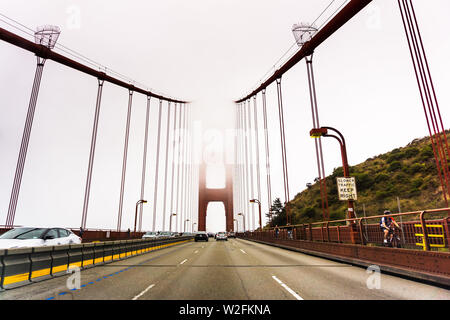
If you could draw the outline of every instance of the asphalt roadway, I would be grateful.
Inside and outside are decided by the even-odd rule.
[[[311,256],[296,252],[239,239],[218,242],[211,238],[208,242],[190,242],[112,263],[83,270],[79,273],[80,289],[67,287],[67,282],[74,279],[74,274],[50,279],[18,288],[0,292],[0,300],[29,300],[168,300],[272,300],[301,299],[327,300],[342,299],[346,300],[417,299],[441,299],[450,300],[450,290],[386,274],[369,273],[366,269]]]

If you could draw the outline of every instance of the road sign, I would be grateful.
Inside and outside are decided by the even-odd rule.
[[[355,178],[353,177],[348,178],[342,177],[338,177],[337,180],[337,184],[338,190],[339,200],[357,200],[357,195]]]

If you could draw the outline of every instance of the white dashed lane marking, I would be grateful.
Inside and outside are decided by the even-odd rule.
[[[292,295],[298,300],[302,300],[304,299],[295,292],[295,291],[290,288],[276,277],[277,276],[272,276],[273,279],[277,282]]]
[[[132,299],[132,300],[136,300],[143,295],[149,290],[153,287],[154,287],[154,284],[152,284],[139,294]]]

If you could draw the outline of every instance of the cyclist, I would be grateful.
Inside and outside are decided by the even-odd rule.
[[[387,244],[388,242],[387,238],[389,233],[389,232],[392,222],[397,228],[401,228],[399,226],[392,217],[391,217],[388,215],[392,213],[388,210],[385,210],[383,214],[384,214],[380,221],[380,227],[384,234],[384,244]]]

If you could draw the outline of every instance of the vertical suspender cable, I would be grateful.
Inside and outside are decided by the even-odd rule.
[[[147,95],[146,116],[145,128],[144,141],[143,162],[142,171],[140,200],[143,200],[144,198],[145,185],[146,169],[147,153],[148,137],[149,125],[150,103],[151,97]],[[143,205],[140,205],[139,218],[139,227],[138,229],[140,233],[142,229],[142,227]]]
[[[282,98],[281,81],[281,77],[276,80],[277,84],[277,89],[278,103],[279,111],[280,133],[281,138],[282,156],[283,172],[284,184],[285,200],[286,220],[286,224],[290,224],[289,196],[288,168],[287,167],[286,147],[285,140],[284,117]]]
[[[445,129],[442,124],[439,108],[425,53],[413,7],[411,0],[412,13],[409,7],[407,1],[403,0],[401,4],[400,0],[398,2],[405,31],[418,86],[430,136],[431,141],[436,164],[446,206],[448,206],[447,194],[450,194],[450,173],[449,173],[447,156],[450,156],[449,152],[447,139],[445,133]],[[436,117],[436,113],[433,101],[433,96],[439,118],[439,121]],[[447,155],[446,154],[442,140],[444,140],[447,148]],[[431,92],[428,82],[431,83],[433,94]],[[434,135],[431,129],[430,121],[431,119]],[[439,122],[441,123],[442,128],[439,128]],[[441,138],[441,130],[443,136]],[[426,63],[424,64],[424,58]]]
[[[12,191],[11,194],[5,226],[11,229],[14,225],[15,216],[18,198],[20,190],[22,177],[29,143],[34,116],[39,90],[45,60],[37,56],[37,65],[30,99],[23,134],[16,168]]]
[[[173,138],[172,151],[172,165],[171,184],[170,205],[170,215],[174,214],[173,213],[173,205],[174,185],[174,174],[175,154],[175,146],[176,140],[175,141],[176,133],[177,110],[177,103],[175,103],[174,119],[173,124],[173,135],[172,140]],[[172,231],[172,225],[169,226],[169,231]]]
[[[183,205],[182,209],[184,221],[183,219],[183,226],[185,229],[184,224],[185,226],[185,221],[187,218],[186,202],[187,180],[187,165],[188,143],[188,123],[189,113],[190,109],[186,109],[185,125],[184,126],[185,130],[184,139],[184,146],[183,167],[183,177],[184,181],[183,186]]]
[[[164,184],[163,209],[162,213],[163,217],[162,226],[162,230],[166,230],[165,225],[166,210],[167,194],[167,174],[169,162],[168,160],[169,150],[169,144],[170,126],[171,104],[169,100],[168,105],[168,110],[167,121],[166,130],[165,161],[165,167]]]
[[[326,184],[326,177],[324,168],[323,153],[322,149],[321,138],[314,139],[315,143],[317,165],[318,169],[318,175],[320,187],[322,208],[323,220],[329,220],[329,211],[327,195]],[[318,128],[320,127],[318,111],[317,104],[317,99],[315,87],[315,82],[312,61],[313,55],[305,58],[307,67],[308,81],[310,97],[313,126],[313,128]]]
[[[255,132],[255,136],[256,154],[257,184],[257,197],[258,201],[262,201],[261,197],[260,176],[260,170],[259,149],[259,137],[258,122],[257,105],[256,98],[256,94],[254,97],[254,112]],[[262,220],[261,222],[261,229],[262,227]]]
[[[86,229],[86,225],[88,208],[89,203],[90,191],[92,176],[93,165],[95,153],[97,135],[99,118],[102,93],[103,86],[104,80],[98,78],[98,88],[95,111],[93,128],[92,132],[90,152],[88,165],[88,169],[86,181],[84,200],[83,206],[81,226],[84,229]]]
[[[121,183],[120,196],[119,204],[118,217],[117,231],[121,230],[122,213],[123,207],[123,200],[125,183],[126,173],[127,160],[128,146],[129,138],[130,124],[132,107],[132,103],[133,91],[129,89],[129,96],[127,116],[126,129],[124,148],[123,158],[122,171]]]
[[[156,219],[157,205],[158,189],[159,167],[160,149],[161,131],[162,109],[162,100],[159,100],[159,111],[158,124],[157,145],[156,159],[155,176],[154,191],[153,212],[152,231],[155,231],[156,227]]]
[[[272,202],[271,187],[270,166],[269,146],[268,131],[267,116],[266,95],[266,89],[262,90],[263,109],[264,127],[265,139],[266,161],[266,173],[267,187],[268,205],[268,209],[269,215],[271,218],[271,210]]]
[[[249,189],[249,179],[248,164],[249,166],[248,157],[248,145],[247,134],[248,136],[247,127],[246,113],[245,106],[246,108],[246,103],[245,101],[242,105],[244,130],[243,135],[245,146],[245,167],[244,173],[245,181],[245,188],[246,192],[245,193],[244,201],[245,213],[246,211],[245,217],[247,221],[247,226],[250,231],[250,226],[249,205],[249,200],[250,196]]]
[[[237,215],[240,211],[241,210],[240,201],[240,195],[241,189],[240,191],[239,160],[239,132],[238,111],[238,106],[236,103],[235,114],[235,142],[234,146],[235,146],[234,150],[235,154],[235,161],[234,170],[235,174],[234,181],[235,182],[234,187],[235,198],[234,202],[236,203],[235,208],[235,218],[238,219]]]
[[[177,188],[176,209],[176,213],[175,230],[179,232],[179,221],[181,220],[180,215],[180,210],[179,212],[180,204],[179,206],[180,200],[180,190],[179,192],[180,184],[180,173],[181,153],[182,145],[181,140],[183,132],[182,125],[182,119],[184,118],[185,114],[185,106],[183,103],[180,107],[179,129],[178,140],[178,149],[177,170]],[[184,124],[184,119],[183,122]]]
[[[251,101],[252,100],[248,99],[248,128],[249,150],[249,159],[250,181],[250,191],[251,189],[250,199],[246,200],[254,199],[254,191],[253,160],[253,156],[252,139],[252,135],[251,114]],[[253,205],[251,206],[252,214],[252,230],[255,230],[255,206]]]

